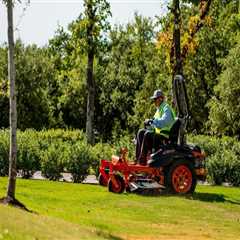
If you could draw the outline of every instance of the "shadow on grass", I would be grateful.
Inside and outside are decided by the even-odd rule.
[[[98,230],[96,234],[100,237],[104,237],[104,239],[111,240],[122,240],[124,239],[117,236],[111,235],[113,234],[106,233],[103,231]]]
[[[142,191],[138,192],[134,192],[138,195],[140,195],[146,197],[154,196],[157,197],[176,197],[185,198],[191,200],[197,200],[207,202],[229,203],[237,205],[240,205],[240,201],[239,200],[235,200],[227,199],[225,195],[221,194],[211,193],[205,193],[195,192],[192,194],[172,194],[166,191],[146,191]]]
[[[37,214],[38,214],[37,212],[30,210],[22,203],[16,199],[14,197],[14,199],[10,197],[2,197],[4,198],[0,198],[0,204],[11,206],[22,210],[30,213]]]
[[[235,201],[228,199],[227,200],[223,194],[206,193],[200,193],[196,192],[192,194],[190,198],[194,200],[198,200],[206,202],[222,202],[222,203],[224,202],[233,204],[240,205],[240,201]]]

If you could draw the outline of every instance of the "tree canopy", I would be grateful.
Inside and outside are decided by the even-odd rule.
[[[134,134],[141,125],[144,119],[153,115],[154,110],[149,97],[155,89],[161,88],[168,97],[167,101],[172,102],[171,84],[172,84],[170,55],[171,51],[172,16],[170,10],[165,16],[156,18],[149,18],[136,14],[133,21],[123,25],[110,26],[106,21],[102,26],[100,21],[105,17],[100,13],[100,20],[94,31],[98,35],[101,28],[101,34],[93,41],[97,51],[94,60],[94,76],[96,83],[94,125],[94,132],[98,140],[107,141],[124,133]],[[240,17],[238,1],[223,1],[213,0],[208,15],[205,19],[201,31],[197,32],[192,42],[188,44],[191,28],[199,18],[199,5],[205,1],[181,1],[181,26],[182,46],[188,45],[188,54],[186,54],[183,66],[190,103],[191,122],[188,131],[193,131],[199,133],[236,136],[240,137],[239,112],[239,88],[238,84],[239,70],[239,47]],[[25,46],[19,39],[16,43],[16,85],[18,92],[18,129],[34,128],[39,129],[56,127],[85,129],[86,123],[87,89],[86,80],[87,48],[84,35],[86,21],[83,12],[79,18],[69,24],[68,30],[58,27],[55,35],[44,48],[33,45]],[[3,45],[0,48],[0,84],[1,88],[0,101],[0,123],[2,128],[8,127],[8,101],[9,97],[7,79],[7,46]]]

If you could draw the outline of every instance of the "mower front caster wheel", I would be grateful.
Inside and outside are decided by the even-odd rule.
[[[99,183],[99,185],[103,186],[107,186],[108,184],[108,180],[105,178],[104,177],[100,172],[98,179]]]
[[[114,175],[115,182],[114,180],[110,178],[108,182],[108,188],[109,192],[117,193],[121,193],[124,192],[125,188],[125,183],[123,177],[122,177],[119,175]]]

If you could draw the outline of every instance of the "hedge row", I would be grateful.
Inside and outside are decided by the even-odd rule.
[[[200,135],[195,136],[189,136],[188,140],[200,146],[206,153],[207,159],[206,164],[208,172],[208,181],[212,183],[217,185],[221,185],[222,183],[226,182],[234,186],[240,186],[240,143],[237,139],[229,137],[224,137],[220,138]]]
[[[110,145],[99,143],[93,147],[87,144],[84,132],[76,130],[72,131],[58,129],[60,130],[50,130],[38,132],[34,130],[27,130],[23,132],[19,131],[17,135],[18,143],[18,150],[17,165],[18,171],[22,176],[24,178],[31,178],[35,172],[39,170],[42,171],[42,175],[51,180],[57,180],[61,178],[63,172],[67,172],[71,173],[74,182],[82,182],[89,173],[98,175],[98,170],[100,159],[105,158],[109,159],[114,152],[114,150]],[[0,176],[6,176],[8,173],[9,139],[9,132],[5,130],[0,130]]]
[[[98,170],[100,159],[110,159],[112,154],[119,154],[118,150],[123,146],[129,148],[129,158],[134,159],[135,147],[130,136],[126,136],[114,139],[112,144],[101,143],[91,146],[86,143],[86,139],[84,133],[79,130],[64,130],[58,129],[56,130],[49,130],[43,131],[27,130],[23,132],[18,131],[18,158],[17,167],[24,178],[29,178],[33,175],[35,171],[41,170],[43,175],[50,180],[57,180],[61,178],[61,172],[68,172],[72,174],[73,182],[82,182],[86,176],[90,173],[98,175]],[[188,137],[188,141],[198,145],[206,152],[207,158],[206,164],[208,172],[208,181],[215,184],[220,184],[227,182],[234,186],[240,186],[240,142],[233,138],[228,137],[218,138],[207,136],[197,135]],[[6,176],[8,172],[9,138],[9,132],[6,130],[0,130],[0,176]]]

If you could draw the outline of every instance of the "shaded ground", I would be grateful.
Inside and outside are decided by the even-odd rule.
[[[4,198],[0,198],[0,204],[13,206],[14,207],[24,210],[28,212],[33,212],[29,210],[28,210],[26,206],[22,203],[16,199],[14,199],[7,197],[2,197]]]
[[[95,175],[89,175],[83,182],[83,183],[94,184],[98,184],[98,180],[97,180]],[[71,174],[69,173],[63,173],[63,178],[60,179],[60,181],[68,182],[72,182]],[[44,180],[45,178],[42,176],[40,171],[38,171],[34,173],[33,178],[34,179],[40,180]]]

